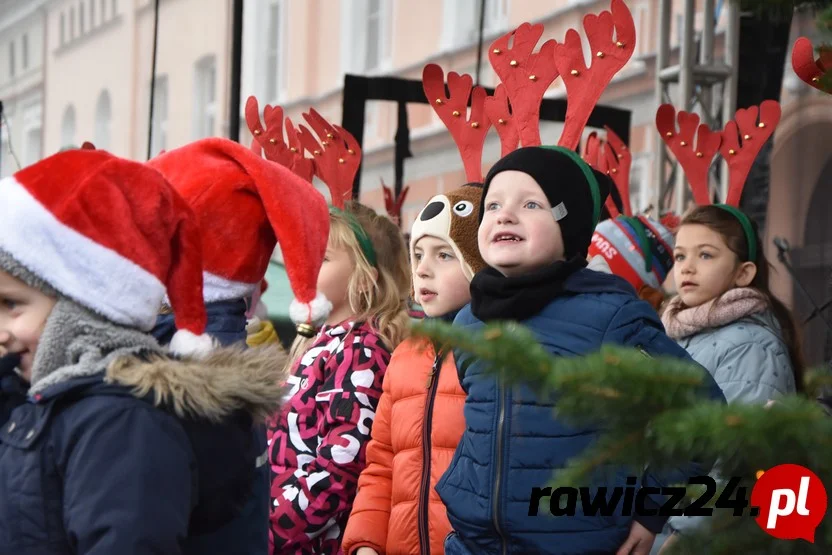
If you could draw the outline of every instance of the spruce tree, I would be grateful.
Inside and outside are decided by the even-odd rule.
[[[815,541],[776,539],[763,531],[751,515],[750,496],[759,472],[781,464],[799,464],[812,470],[827,487],[832,486],[832,420],[815,400],[815,393],[832,382],[830,375],[822,371],[807,372],[803,394],[783,398],[771,407],[720,403],[707,398],[704,389],[705,369],[680,359],[654,358],[637,349],[606,346],[598,352],[579,357],[553,357],[537,342],[531,331],[516,323],[493,323],[476,332],[432,320],[417,324],[414,333],[456,350],[462,361],[479,360],[507,387],[519,384],[533,387],[542,398],[555,394],[558,417],[576,424],[595,424],[603,430],[597,443],[553,477],[553,489],[559,486],[579,487],[589,485],[589,476],[603,464],[625,466],[636,476],[646,467],[659,474],[692,461],[716,461],[721,482],[707,507],[721,499],[720,506],[696,533],[683,535],[670,552],[699,555],[753,553],[796,554],[832,554],[832,528],[823,521],[815,533]],[[697,498],[703,491],[688,487],[689,499]]]

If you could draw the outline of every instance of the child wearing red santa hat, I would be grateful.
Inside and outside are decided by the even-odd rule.
[[[290,281],[297,298],[293,304],[302,311],[298,324],[319,325],[327,314],[329,304],[324,297],[316,292],[315,281],[323,260],[329,225],[329,218],[326,200],[310,183],[283,166],[262,158],[258,153],[235,142],[217,137],[194,142],[154,158],[147,164],[161,173],[192,208],[199,222],[203,249],[204,298],[207,314],[206,332],[224,344],[246,344],[247,307],[263,279],[276,244],[280,242]],[[269,475],[266,463],[266,429],[262,427],[255,432],[261,456],[258,460],[258,481],[248,504],[236,521],[217,533],[204,537],[201,552],[228,555],[266,554],[268,547]],[[170,309],[164,306],[153,333],[161,343],[167,342],[177,327],[170,314]]]
[[[199,553],[192,540],[222,527],[239,513],[253,482],[256,453],[250,429],[281,404],[283,372],[277,351],[211,351],[214,342],[205,333],[206,318],[202,295],[201,239],[194,213],[156,170],[99,151],[83,149],[58,153],[0,182],[0,349],[19,358],[19,370],[30,385],[28,402],[14,409],[0,431],[0,553],[100,554],[109,553]],[[166,294],[179,329],[171,342],[172,353],[164,351],[149,333]]]

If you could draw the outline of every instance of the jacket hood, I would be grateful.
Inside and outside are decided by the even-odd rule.
[[[188,417],[218,422],[237,411],[245,411],[257,422],[261,422],[279,410],[286,392],[287,355],[280,346],[271,346],[248,349],[234,346],[215,350],[205,358],[174,358],[158,352],[143,356],[134,355],[119,358],[108,366],[104,379],[105,383],[120,385],[130,390],[133,395],[140,398],[152,396],[155,404],[172,411],[180,418]]]

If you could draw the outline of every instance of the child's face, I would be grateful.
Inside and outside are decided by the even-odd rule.
[[[564,259],[564,246],[560,227],[555,220],[548,200],[542,189],[530,175],[516,171],[505,171],[496,175],[492,180],[485,199],[483,217],[478,234],[478,243],[481,255],[486,263],[508,277],[523,275]]]
[[[0,271],[0,354],[15,353],[21,355],[20,369],[27,380],[31,380],[31,372],[39,340],[48,318],[57,300],[25,284],[7,273]]]
[[[730,250],[722,235],[703,225],[697,224],[687,224],[680,227],[675,243],[673,274],[676,288],[684,304],[689,307],[699,306],[735,287],[744,287],[750,284],[756,273],[756,267],[753,263],[747,262],[741,264],[736,254]]]
[[[452,248],[443,240],[428,235],[419,239],[414,248],[414,259],[412,263],[412,272],[414,291],[417,300],[427,316],[438,317],[459,309],[470,301],[470,288],[469,283],[462,269],[462,262],[457,257]]]
[[[337,324],[347,319],[352,313],[349,302],[349,284],[350,278],[355,268],[355,264],[346,247],[334,248],[331,239],[328,244],[324,260],[317,281],[317,289],[334,305],[326,323],[330,325]]]

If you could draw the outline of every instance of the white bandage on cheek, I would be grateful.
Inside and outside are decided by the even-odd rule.
[[[568,212],[563,202],[558,204],[558,205],[551,209],[552,214],[556,221],[560,221],[567,216]]]

